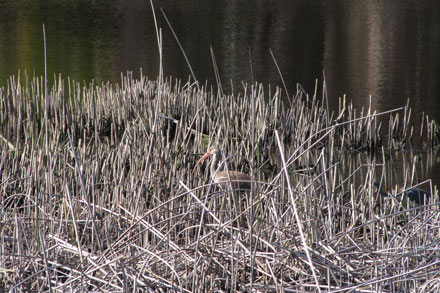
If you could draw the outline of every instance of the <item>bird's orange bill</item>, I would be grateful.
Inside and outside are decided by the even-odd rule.
[[[204,161],[207,158],[212,155],[210,152],[208,152],[202,156],[197,162],[195,165],[191,174],[192,177],[194,173],[195,173],[196,169],[200,163]]]

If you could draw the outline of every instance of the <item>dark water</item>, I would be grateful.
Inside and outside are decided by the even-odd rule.
[[[371,102],[375,110],[383,111],[403,106],[409,98],[413,111],[413,120],[418,127],[423,112],[440,122],[440,1],[417,0],[371,1],[154,1],[158,22],[163,34],[164,74],[187,79],[190,71],[158,7],[162,7],[180,40],[198,80],[216,86],[211,51],[212,47],[224,90],[228,92],[232,87],[241,89],[241,81],[250,82],[256,81],[282,86],[274,60],[277,62],[289,92],[293,93],[298,82],[311,94],[317,78],[321,88],[324,72],[327,84],[330,107],[336,109],[339,97],[345,94],[359,109]],[[0,1],[0,86],[5,86],[7,78],[20,70],[37,75],[44,74],[42,23],[46,24],[49,74],[61,73],[76,80],[119,82],[121,72],[129,70],[139,75],[139,69],[152,78],[156,78],[159,67],[157,42],[150,1],[46,1],[10,1]],[[431,176],[440,184],[440,169],[436,163],[426,176]]]

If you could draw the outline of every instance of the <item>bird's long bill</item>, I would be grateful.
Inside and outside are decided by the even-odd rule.
[[[196,169],[200,163],[204,161],[204,160],[210,156],[211,156],[211,153],[207,152],[209,153],[204,154],[197,162],[195,165],[191,174],[192,177],[194,173],[195,173]]]

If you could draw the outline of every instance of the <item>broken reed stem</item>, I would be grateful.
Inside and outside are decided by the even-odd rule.
[[[311,291],[359,288],[360,284],[370,284],[371,291],[416,290],[429,285],[440,267],[435,263],[427,266],[425,259],[437,255],[438,243],[432,237],[438,224],[438,191],[426,177],[424,168],[413,155],[396,163],[396,154],[385,146],[393,139],[402,143],[410,139],[409,110],[395,109],[381,113],[368,109],[357,114],[350,104],[343,106],[336,120],[321,106],[319,96],[309,97],[299,86],[293,107],[284,106],[280,89],[273,90],[258,84],[244,85],[243,92],[223,95],[197,88],[193,82],[161,78],[149,81],[142,73],[137,80],[129,73],[121,77],[121,84],[82,85],[71,80],[55,76],[47,111],[43,78],[10,78],[7,89],[0,89],[1,155],[1,189],[0,214],[3,256],[0,260],[7,276],[7,287],[22,290],[45,287],[50,280],[54,290],[110,290],[159,288],[163,290],[193,291],[195,287],[210,291],[232,288],[243,291],[264,288]],[[246,195],[208,183],[208,172],[201,170],[198,177],[188,176],[199,156],[213,140],[220,140],[231,155],[227,158],[228,170],[242,170],[253,175],[253,192]],[[400,202],[399,186],[428,190],[431,196],[428,204],[421,206]],[[426,136],[421,139],[433,146],[438,128],[426,118]],[[392,116],[387,134],[380,133],[379,118],[393,115],[403,112],[402,119]],[[52,194],[47,194],[47,167],[53,171]],[[43,278],[39,269],[42,265],[52,271]],[[49,146],[52,163],[47,165],[47,149],[42,145]],[[46,136],[46,113],[50,114],[47,123],[50,135]],[[416,272],[417,276],[409,278],[408,271]],[[31,267],[30,275],[22,274]]]

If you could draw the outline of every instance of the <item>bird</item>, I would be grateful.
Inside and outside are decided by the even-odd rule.
[[[418,205],[424,205],[428,204],[429,201],[431,196],[431,193],[422,189],[416,187],[412,187],[408,189],[405,190],[403,186],[399,191],[401,192],[396,196],[400,197],[403,193],[403,198],[407,198],[414,202]]]
[[[391,197],[395,198],[401,201],[405,201],[409,200],[420,206],[422,205],[426,205],[428,203],[431,196],[431,193],[422,189],[420,189],[416,187],[412,187],[405,190],[402,186],[399,191],[396,195],[386,192],[380,190],[380,184],[378,183],[374,183],[375,187],[375,192],[378,192],[379,195],[384,198]]]
[[[223,171],[218,170],[219,164],[223,158],[222,152],[218,146],[213,146],[208,148],[207,152],[198,160],[193,169],[192,174],[194,174],[199,164],[200,164],[206,159],[211,156],[213,156],[210,167],[210,175],[214,183],[220,184],[223,188],[227,187],[229,182],[231,182],[232,187],[241,191],[251,190],[251,178],[249,175],[242,172],[230,170],[227,169]]]

